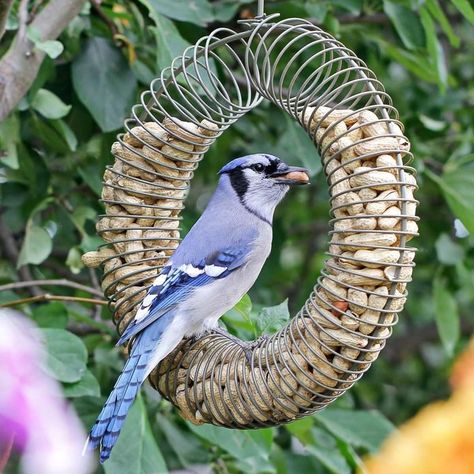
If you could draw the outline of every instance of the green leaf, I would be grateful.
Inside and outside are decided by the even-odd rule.
[[[39,30],[31,26],[29,26],[27,30],[27,36],[34,44],[36,48],[46,53],[51,59],[55,59],[63,52],[64,48],[63,44],[59,41],[55,40],[50,40],[42,41],[41,39]]]
[[[438,176],[428,170],[424,172],[440,186],[449,205],[453,212],[462,222],[472,235],[474,232],[474,214],[472,211],[472,204],[474,201],[474,178],[473,166],[463,166],[446,169],[442,176]]]
[[[78,246],[70,247],[66,260],[66,264],[70,269],[73,274],[78,274],[84,268],[84,264],[83,264],[81,259],[82,253]]]
[[[274,430],[268,429],[263,429],[256,431],[236,431],[210,425],[202,425],[198,426],[188,423],[189,428],[200,437],[206,440],[213,445],[219,447],[231,455],[234,459],[238,461],[238,465],[241,472],[251,473],[274,472],[274,468],[269,461],[269,456],[271,448]]]
[[[464,249],[460,245],[456,243],[450,238],[448,234],[444,233],[437,238],[435,245],[437,253],[438,260],[442,263],[446,265],[455,265],[463,261],[464,255]]]
[[[173,22],[164,16],[158,15],[153,16],[156,25],[153,29],[157,43],[157,66],[160,71],[171,65],[172,60],[176,57],[182,54],[185,49],[189,46],[189,43],[183,39]]]
[[[95,221],[96,217],[96,213],[93,208],[83,205],[78,205],[69,216],[72,221],[78,230],[82,233],[85,232],[84,227],[87,220]]]
[[[403,5],[384,0],[384,11],[390,19],[405,46],[409,49],[415,49],[424,47],[423,29],[419,19],[413,11]]]
[[[60,134],[69,148],[70,151],[76,151],[78,142],[76,137],[73,131],[67,124],[67,123],[62,120],[54,120],[50,122],[50,123],[55,130]]]
[[[206,0],[180,1],[170,0],[147,0],[142,2],[152,11],[160,14],[172,19],[180,21],[189,22],[201,26],[205,26],[214,20],[214,16],[211,3]]]
[[[446,90],[448,75],[444,54],[443,50],[438,40],[435,26],[430,14],[426,7],[422,6],[420,9],[421,20],[425,31],[427,47],[431,62],[436,73],[438,85],[443,93]]]
[[[54,378],[62,382],[69,382],[67,383],[77,382],[82,379],[86,372],[87,350],[80,338],[65,330],[48,328],[50,329],[42,329],[42,333],[46,344],[48,354],[47,363],[49,370]]]
[[[323,3],[319,1],[316,2],[307,0],[305,3],[305,8],[309,16],[314,19],[322,23],[325,19],[328,9],[328,3]]]
[[[291,424],[285,425],[285,429],[293,435],[297,437],[302,443],[306,444],[312,442],[313,439],[311,431],[314,426],[315,422],[314,417],[307,417],[300,419],[293,422]]]
[[[32,317],[39,327],[65,329],[68,321],[68,314],[64,303],[58,301],[54,301],[34,307],[32,311]]]
[[[394,427],[391,422],[384,417],[381,413],[375,410],[355,410],[327,409],[315,416],[316,421],[320,423],[330,432],[335,436],[356,447],[364,448],[371,452],[376,452],[380,447],[384,439],[393,431]]]
[[[305,448],[315,457],[332,473],[337,474],[349,474],[352,472],[349,465],[340,452],[337,446],[337,443],[335,439],[323,430],[317,427],[313,427],[311,431],[314,441],[309,444],[305,444]]]
[[[425,55],[413,53],[394,46],[389,43],[382,40],[377,41],[382,45],[382,49],[393,59],[398,62],[409,71],[413,73],[428,83],[437,83],[437,77],[433,73],[432,67]]]
[[[137,82],[124,57],[111,41],[99,37],[95,37],[87,40],[81,52],[75,59],[72,65],[72,76],[74,88],[79,98],[89,111],[102,130],[106,132],[115,130],[122,126],[123,121],[128,114],[130,108],[134,101]]]
[[[31,102],[31,106],[42,115],[46,118],[51,119],[58,119],[66,116],[69,112],[72,106],[64,104],[56,95],[49,91],[45,89],[39,89],[35,95]]]
[[[55,59],[61,55],[64,50],[64,46],[61,42],[52,40],[41,42],[35,44],[36,47],[47,54],[51,59]]]
[[[288,307],[288,299],[285,299],[281,304],[270,307],[263,308],[256,318],[256,322],[257,328],[260,334],[272,334],[282,328],[287,323],[290,318],[290,315]]]
[[[11,114],[9,117],[0,122],[0,161],[4,164],[13,169],[19,169],[19,163],[17,145],[20,141],[20,122],[17,114]]]
[[[424,126],[427,129],[431,131],[438,132],[443,130],[447,127],[447,123],[445,121],[437,120],[425,115],[420,113],[418,117],[420,121]]]
[[[301,164],[308,169],[312,177],[318,174],[321,169],[321,161],[318,153],[307,133],[294,119],[287,115],[285,115],[285,131],[280,137],[277,143],[277,152],[282,156],[293,156],[300,160]]]
[[[100,397],[100,387],[99,383],[93,374],[88,370],[86,370],[82,378],[78,382],[74,383],[64,383],[63,388],[64,393],[67,398],[74,398],[86,396]]]
[[[428,9],[431,14],[437,21],[448,38],[449,41],[452,46],[457,48],[460,44],[460,38],[456,35],[451,26],[448,19],[439,4],[438,0],[426,0],[426,5]]]
[[[438,332],[444,348],[448,356],[452,357],[454,352],[454,348],[460,336],[460,324],[457,303],[449,291],[443,278],[438,274],[433,281],[433,294],[434,300],[436,321]]]
[[[223,1],[213,3],[214,18],[216,22],[226,23],[233,19],[236,14],[240,8],[244,4],[253,3],[254,0],[221,0]]]
[[[255,333],[254,323],[251,319],[252,304],[249,296],[246,293],[242,298],[236,305],[223,316],[222,320],[226,325],[230,324],[232,327],[237,328],[244,329]]]
[[[36,114],[31,114],[30,122],[36,139],[40,140],[49,151],[53,151],[62,154],[67,154],[70,150],[70,149],[64,138],[54,125],[57,120],[51,120],[47,121],[43,120]]]
[[[119,438],[112,452],[110,458],[102,465],[106,474],[160,474],[168,472],[165,462],[151,430],[143,400],[140,395],[133,404],[126,419]]]
[[[474,10],[472,6],[468,1],[469,0],[451,0],[454,5],[462,14],[467,20],[473,24],[474,24]]]
[[[41,227],[32,224],[28,224],[22,246],[18,257],[17,268],[29,263],[38,265],[43,262],[50,254],[52,250],[52,240],[48,232]]]
[[[206,463],[210,461],[210,453],[205,449],[199,439],[190,432],[181,428],[179,424],[171,422],[168,417],[158,414],[157,417],[157,423],[161,432],[163,432],[169,444],[174,451],[180,462],[184,466],[189,466],[200,463]]]

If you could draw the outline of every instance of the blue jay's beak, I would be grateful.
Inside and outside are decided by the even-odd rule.
[[[276,182],[287,185],[304,185],[309,184],[310,180],[308,170],[301,167],[287,166],[280,169],[270,175],[270,177],[275,179]]]

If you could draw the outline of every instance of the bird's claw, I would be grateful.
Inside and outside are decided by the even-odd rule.
[[[243,351],[245,355],[247,362],[252,366],[253,354],[253,350],[269,339],[269,335],[262,335],[254,341],[244,341],[230,334],[223,329],[219,327],[212,330],[208,332],[218,334],[230,340],[239,346]]]

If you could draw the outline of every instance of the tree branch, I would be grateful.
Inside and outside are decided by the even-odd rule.
[[[18,32],[9,49],[0,62],[0,121],[8,115],[27,92],[36,77],[44,56],[43,51],[32,50],[30,41],[25,37],[21,37],[20,32]],[[86,0],[51,0],[36,17],[31,24],[38,32],[42,41],[55,40],[66,27],[80,11]]]
[[[0,41],[3,36],[5,32],[6,25],[10,9],[13,2],[13,0],[0,0]]]
[[[52,295],[48,293],[45,293],[40,295],[26,298],[23,298],[2,304],[0,304],[0,308],[5,308],[27,303],[43,301],[61,301],[76,302],[89,303],[97,305],[106,305],[109,303],[104,300],[98,300],[90,298],[78,297],[65,296],[59,295]]]
[[[102,298],[103,296],[102,292],[94,288],[71,281],[64,279],[53,279],[49,280],[35,280],[18,282],[2,285],[0,285],[0,292],[8,290],[15,290],[27,287],[36,286],[61,286],[73,288],[78,290],[83,291]]]

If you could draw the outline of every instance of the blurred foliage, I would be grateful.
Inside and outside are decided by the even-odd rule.
[[[279,473],[353,473],[365,453],[376,452],[389,432],[428,402],[448,395],[447,375],[453,356],[459,353],[474,325],[472,308],[474,303],[474,128],[474,43],[472,39],[474,12],[468,0],[437,1],[339,0],[267,1],[266,13],[280,12],[282,18],[296,16],[310,18],[364,58],[394,99],[411,142],[419,175],[420,238],[415,241],[420,250],[406,308],[381,358],[350,392],[324,412],[283,427],[254,431],[232,431],[209,426],[192,426],[183,421],[169,403],[147,386],[133,408],[111,460],[96,472],[147,474],[205,464],[216,472]],[[111,160],[110,147],[119,128],[139,94],[170,60],[208,31],[223,23],[235,27],[239,17],[248,17],[256,7],[249,0],[185,1],[158,0],[114,1],[90,2],[57,41],[41,42],[33,29],[27,32],[34,46],[47,54],[34,83],[15,111],[0,126],[0,191],[2,240],[0,258],[0,284],[24,280],[26,269],[34,279],[69,279],[97,289],[98,272],[84,268],[79,256],[100,244],[93,225],[102,208],[98,200],[104,168]],[[294,313],[312,287],[324,261],[327,242],[328,201],[327,186],[317,163],[312,162],[313,186],[291,194],[276,213],[273,252],[253,291],[222,319],[230,330],[245,339],[275,330],[287,320],[286,299]],[[48,302],[18,306],[44,329],[50,357],[49,371],[60,381],[88,429],[92,423],[123,365],[107,308],[78,303]],[[225,133],[210,151],[195,177],[184,215],[183,232],[187,231],[203,209],[216,182],[216,171],[227,161],[242,154],[264,150],[278,154],[290,162],[307,164],[314,149],[304,133],[271,104],[264,104]],[[15,1],[0,48],[4,52],[18,28],[17,5]],[[0,304],[30,296],[27,289],[0,292]],[[88,292],[60,286],[44,288],[53,294],[88,297]],[[31,16],[41,7],[42,0],[29,1]]]

